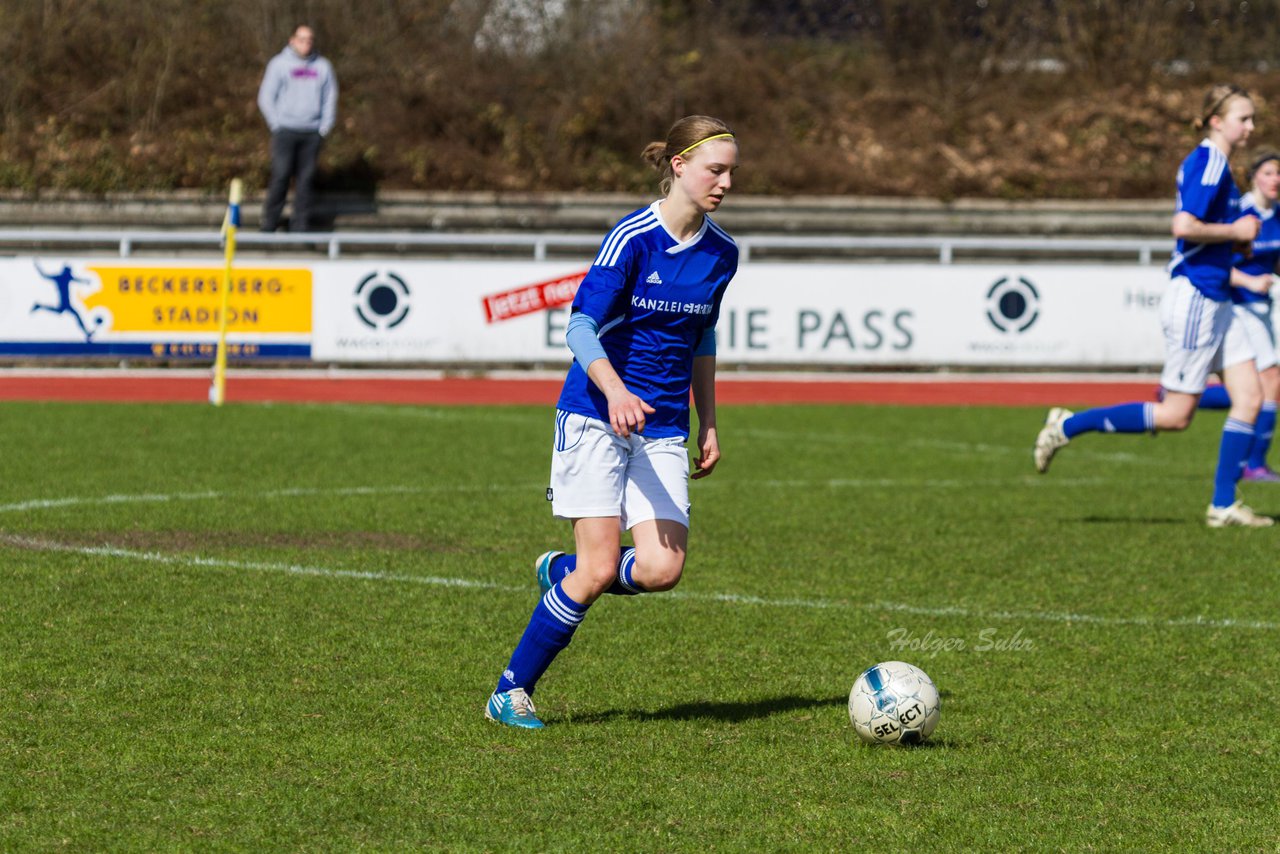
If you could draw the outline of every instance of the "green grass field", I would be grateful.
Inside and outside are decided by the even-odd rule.
[[[482,706],[538,598],[531,561],[542,550],[569,545],[568,526],[551,518],[545,496],[552,413],[533,408],[0,404],[0,850],[321,850],[382,849],[698,851],[1041,848],[1275,850],[1280,840],[1275,793],[1280,630],[1277,531],[1207,530],[1203,524],[1222,416],[1205,412],[1187,435],[1082,438],[1061,453],[1047,477],[1034,474],[1029,451],[1042,410],[842,407],[723,407],[723,461],[713,478],[695,483],[690,565],[674,593],[601,601],[537,690],[545,731],[507,731],[483,720]],[[927,670],[943,692],[942,720],[931,742],[914,749],[860,745],[847,719],[847,692],[860,669],[883,659],[905,659]],[[1262,513],[1280,514],[1280,488],[1246,484],[1243,497]]]

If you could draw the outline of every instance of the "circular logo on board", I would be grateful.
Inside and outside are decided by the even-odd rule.
[[[403,279],[393,273],[375,273],[370,274],[360,281],[355,290],[354,310],[361,322],[372,329],[383,331],[394,328],[404,321],[410,311],[410,291]]]
[[[1024,277],[1002,277],[995,282],[988,292],[986,302],[987,316],[992,325],[1002,332],[1022,333],[1032,326],[1039,317],[1039,295],[1032,282]]]

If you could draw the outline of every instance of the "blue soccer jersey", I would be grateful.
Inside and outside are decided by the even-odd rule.
[[[1177,212],[1187,212],[1206,223],[1229,223],[1236,219],[1239,208],[1239,193],[1230,171],[1227,156],[1210,141],[1205,140],[1184,159],[1177,176]],[[1229,281],[1233,252],[1231,243],[1200,243],[1179,239],[1168,269],[1173,277],[1184,276],[1208,298],[1221,303],[1230,299]]]
[[[715,328],[723,295],[738,266],[738,249],[732,238],[706,216],[698,233],[684,243],[677,240],[662,222],[656,202],[623,218],[610,232],[576,294],[571,310],[585,313],[598,323],[600,344],[627,388],[657,410],[646,418],[645,437],[689,436],[689,401],[694,352],[705,331]],[[608,422],[608,402],[575,359],[568,372],[557,408]]]
[[[1247,257],[1239,253],[1234,256],[1233,267],[1251,275],[1270,275],[1275,273],[1280,260],[1280,219],[1275,218],[1275,208],[1262,209],[1256,203],[1250,192],[1243,196],[1240,203],[1240,216],[1249,215],[1257,217],[1261,222],[1259,233],[1251,245],[1251,254]],[[1271,295],[1233,286],[1231,290],[1232,301],[1237,303],[1270,302]]]

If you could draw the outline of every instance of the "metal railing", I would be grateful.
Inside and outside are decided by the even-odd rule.
[[[888,252],[936,255],[938,264],[953,264],[959,251],[989,258],[997,254],[1066,257],[1074,259],[1133,257],[1140,265],[1151,265],[1153,258],[1167,256],[1172,248],[1170,240],[1093,238],[1005,237],[802,236],[755,234],[735,238],[740,250],[740,260],[745,263],[758,253],[807,253],[817,257],[856,253]],[[331,260],[341,258],[344,248],[388,247],[397,251],[410,250],[428,251],[525,250],[536,260],[546,260],[549,250],[582,250],[588,253],[599,248],[600,234],[388,232],[351,232],[268,234],[242,231],[237,238],[239,247],[278,250],[324,251]],[[141,248],[181,247],[219,249],[222,237],[215,231],[139,231],[0,229],[0,248],[34,250],[49,246],[85,248],[110,247],[125,259]]]

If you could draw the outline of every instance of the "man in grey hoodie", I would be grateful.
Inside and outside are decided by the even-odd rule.
[[[278,226],[291,178],[296,178],[294,206],[290,226],[292,232],[309,230],[311,191],[321,140],[335,127],[338,86],[331,64],[314,51],[315,38],[313,30],[305,25],[299,25],[285,48],[268,62],[258,95],[258,105],[271,131],[271,176],[261,222],[261,231],[274,232]]]

